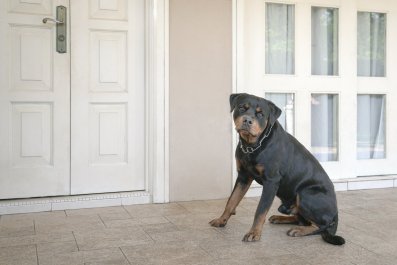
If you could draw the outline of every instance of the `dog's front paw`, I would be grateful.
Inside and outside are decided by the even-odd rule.
[[[252,229],[244,236],[242,241],[246,242],[250,242],[259,241],[261,237],[261,231],[253,229]]]
[[[227,219],[225,218],[220,217],[220,218],[215,219],[209,222],[210,225],[216,227],[224,227],[227,223]]]

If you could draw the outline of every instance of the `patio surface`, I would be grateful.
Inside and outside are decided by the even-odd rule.
[[[340,216],[338,234],[346,239],[345,246],[335,246],[325,243],[320,236],[311,236],[300,238],[292,238],[285,235],[290,225],[273,225],[266,222],[260,242],[248,243],[241,242],[243,235],[249,230],[259,198],[245,198],[237,209],[237,215],[232,217],[225,228],[213,228],[208,225],[209,221],[222,213],[226,200],[199,201],[165,204],[140,205],[59,211],[39,213],[6,215],[0,217],[0,265],[46,264],[51,265],[63,264],[67,265],[96,264],[140,264],[144,265],[161,264],[215,265],[260,264],[310,265],[365,264],[397,265],[397,188],[377,190],[337,192]],[[280,202],[275,201],[268,217],[275,213]]]

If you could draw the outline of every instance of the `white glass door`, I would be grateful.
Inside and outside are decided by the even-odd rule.
[[[397,174],[397,127],[393,119],[397,111],[397,104],[393,104],[397,99],[397,77],[389,69],[397,69],[397,63],[390,59],[397,52],[387,48],[396,46],[397,33],[391,30],[391,25],[397,21],[397,4],[389,1],[376,1],[376,2],[352,0],[346,1],[309,1],[305,0],[291,1],[235,0],[236,37],[235,44],[236,91],[250,93],[270,99],[282,109],[284,114],[280,118],[280,122],[286,130],[292,134],[312,152],[326,170],[332,179],[354,178],[358,176]]]

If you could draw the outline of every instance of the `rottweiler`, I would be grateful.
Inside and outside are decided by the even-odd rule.
[[[213,227],[224,227],[231,215],[235,214],[236,208],[254,180],[263,186],[262,194],[255,215],[253,225],[249,231],[242,239],[246,242],[260,240],[267,213],[275,197],[281,198],[281,205],[277,210],[284,215],[274,215],[269,218],[271,224],[294,224],[299,225],[288,230],[287,235],[294,237],[320,234],[326,242],[336,245],[342,245],[346,242],[342,237],[335,235],[338,224],[338,213],[336,197],[333,184],[329,177],[316,158],[300,143],[292,136],[285,131],[277,120],[281,113],[280,109],[272,102],[256,96],[243,93],[230,95],[230,105],[235,127],[239,135],[239,142],[235,153],[238,176],[234,188],[223,213],[219,218],[209,221]]]

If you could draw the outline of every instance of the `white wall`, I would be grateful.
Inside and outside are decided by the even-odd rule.
[[[170,0],[169,8],[170,30],[170,129],[170,200],[174,201],[219,198],[227,197],[230,193],[232,185],[232,143],[231,116],[229,112],[229,96],[232,90],[232,0]]]

